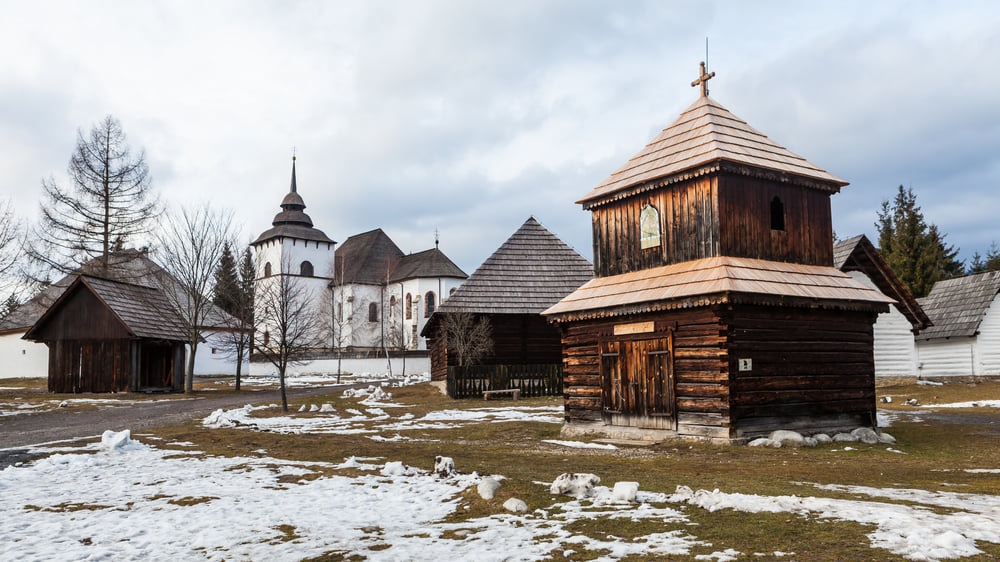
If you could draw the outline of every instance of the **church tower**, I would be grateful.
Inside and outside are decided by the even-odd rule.
[[[274,216],[271,228],[264,232],[252,243],[257,265],[257,291],[261,291],[262,285],[284,276],[292,276],[312,294],[318,308],[323,301],[322,296],[332,278],[335,242],[322,231],[314,227],[311,219],[304,211],[306,205],[297,190],[295,159],[293,155],[290,190],[280,203],[281,211]]]

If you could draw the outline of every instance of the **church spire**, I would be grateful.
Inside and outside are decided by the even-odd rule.
[[[292,166],[291,180],[290,191],[292,193],[297,193],[296,174],[296,170],[295,165],[296,157],[293,149]]]

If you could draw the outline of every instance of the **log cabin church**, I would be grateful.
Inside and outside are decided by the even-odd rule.
[[[833,237],[830,197],[848,184],[772,141],[708,96],[707,81],[715,75],[701,66],[700,77],[691,84],[700,87],[700,97],[633,158],[578,201],[592,216],[595,278],[543,313],[560,328],[563,349],[566,435],[596,435],[613,438],[657,440],[680,437],[738,444],[776,429],[792,429],[807,433],[876,426],[873,348],[873,325],[878,314],[887,311],[890,298],[833,267]]]

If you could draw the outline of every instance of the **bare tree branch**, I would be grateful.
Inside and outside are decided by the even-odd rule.
[[[316,304],[316,295],[296,276],[281,273],[258,281],[255,297],[255,314],[254,351],[278,369],[283,411],[288,411],[286,391],[286,375],[288,366],[303,362],[307,354],[325,343],[324,323]],[[292,263],[283,263],[281,272],[292,271]]]
[[[186,372],[186,392],[192,392],[195,360],[198,346],[203,339],[203,332],[207,327],[225,325],[225,313],[213,305],[210,298],[215,270],[221,257],[225,242],[234,238],[231,211],[215,211],[205,205],[193,210],[183,208],[178,211],[164,215],[163,227],[157,234],[157,254],[161,265],[172,280],[163,280],[161,287],[185,324],[190,352]]]
[[[68,273],[94,258],[102,258],[97,262],[107,267],[109,253],[149,233],[162,209],[151,189],[151,182],[144,152],[132,153],[118,120],[109,115],[93,127],[87,137],[79,130],[76,147],[68,167],[70,187],[62,187],[52,178],[43,180],[44,200],[41,205],[39,223],[32,236],[33,242],[27,249],[28,256],[40,265],[61,273]]]

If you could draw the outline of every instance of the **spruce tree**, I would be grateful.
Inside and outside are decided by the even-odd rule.
[[[944,236],[935,225],[926,222],[912,189],[900,185],[893,201],[883,200],[875,226],[879,233],[879,245],[882,256],[915,297],[925,297],[938,280],[964,275],[964,264],[957,258],[958,250],[944,241]]]
[[[234,257],[229,243],[225,242],[219,262],[214,274],[213,304],[230,314],[237,315],[239,311],[241,285],[239,280]]]

